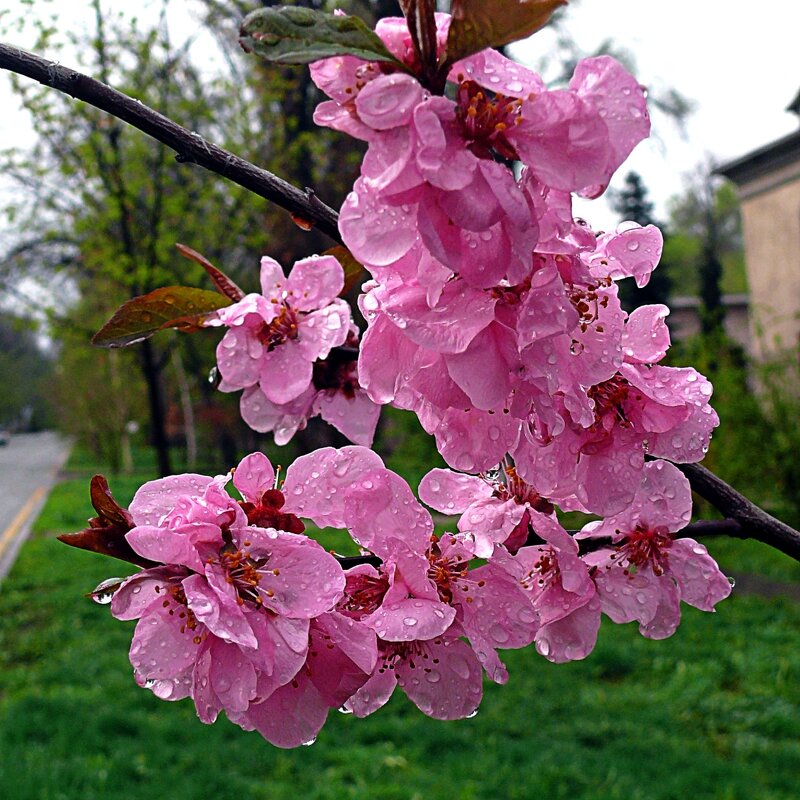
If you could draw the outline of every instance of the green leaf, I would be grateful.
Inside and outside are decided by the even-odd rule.
[[[400,64],[388,50],[380,39],[360,18],[353,16],[339,16],[302,7],[260,8],[247,16],[241,24],[239,43],[246,52],[254,52],[273,62],[287,64],[306,64],[323,58],[340,55],[351,55],[370,61],[389,61]]]
[[[214,291],[182,286],[173,286],[160,288],[124,303],[92,339],[93,344],[104,347],[119,347],[131,345],[149,337],[161,329],[178,328],[186,332],[192,332],[200,330],[202,321],[209,313],[231,304],[230,299]]]
[[[451,65],[456,61],[489,47],[498,47],[528,37],[546,24],[554,11],[560,6],[566,4],[567,0],[452,0],[452,21],[449,29],[444,64]]]

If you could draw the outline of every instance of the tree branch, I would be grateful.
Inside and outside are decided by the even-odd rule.
[[[701,520],[688,525],[678,532],[678,538],[694,538],[702,536],[725,535],[737,538],[749,538],[750,536],[736,520],[725,520]],[[577,540],[580,555],[584,555],[604,547],[610,547],[614,546],[613,538],[604,536]],[[337,556],[337,560],[345,570],[361,564],[369,564],[378,568],[382,562],[379,557],[372,555],[363,555],[359,556]],[[525,542],[526,546],[546,544],[544,540],[532,533]],[[574,534],[578,531],[572,530],[569,534]]]
[[[138,101],[88,76],[11,45],[0,43],[0,67],[35,80],[90,104],[130,124],[174,150],[179,162],[197,164],[278,205],[300,219],[313,222],[316,227],[335,241],[341,243],[337,225],[337,213],[322,202],[311,190],[302,191],[287,182],[206,140],[198,134],[190,131]]]
[[[739,528],[731,527],[731,531],[726,534],[740,538],[751,538],[766,543],[800,562],[800,532],[774,517],[753,503],[720,478],[699,464],[675,464],[687,477],[694,491],[710,503],[719,511],[728,518],[727,523],[735,522]]]

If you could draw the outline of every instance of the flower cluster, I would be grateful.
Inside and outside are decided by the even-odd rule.
[[[219,387],[222,391],[244,390],[240,402],[241,416],[249,426],[260,432],[273,432],[277,444],[284,444],[314,416],[319,415],[356,443],[369,446],[372,442],[380,411],[359,386],[356,375],[356,358],[358,334],[349,305],[338,297],[344,287],[344,271],[334,256],[316,256],[296,262],[287,279],[278,263],[269,257],[262,258],[260,275],[262,294],[250,294],[213,315],[205,323],[209,326],[225,326],[229,328],[217,348],[217,365],[222,378]]]
[[[672,462],[700,461],[719,418],[709,404],[711,384],[695,370],[662,365],[670,343],[663,304],[623,311],[615,281],[631,277],[642,287],[658,264],[663,241],[656,227],[624,223],[611,233],[596,233],[572,215],[572,193],[595,197],[650,127],[643,91],[630,74],[609,56],[583,60],[565,89],[549,90],[535,73],[488,49],[454,64],[445,96],[432,94],[413,76],[415,49],[404,20],[381,20],[376,33],[409,71],[347,55],[313,63],[312,78],[331,99],[318,106],[315,120],[368,143],[360,175],[340,214],[341,237],[372,275],[359,300],[368,327],[361,341],[342,293],[343,269],[331,255],[300,260],[287,278],[269,257],[261,265],[261,291],[215,313],[210,323],[228,327],[216,353],[224,391],[242,390],[243,419],[283,445],[317,413],[358,444],[371,444],[380,404],[414,411],[451,469],[434,469],[420,482],[419,497],[430,509],[458,518],[455,532],[436,533],[431,515],[404,481],[364,446],[318,450],[293,462],[281,486],[263,454],[249,455],[232,474],[239,501],[227,491],[229,478],[184,475],[145,484],[127,511],[111,511],[136,559],[153,565],[122,583],[111,601],[115,617],[139,620],[130,653],[137,681],[167,700],[191,696],[201,719],[210,723],[223,709],[231,720],[284,748],[312,741],[333,707],[364,717],[384,705],[398,685],[424,713],[442,720],[471,716],[481,701],[483,673],[500,684],[509,677],[497,650],[533,645],[541,656],[558,663],[586,657],[594,647],[603,613],[616,623],[636,622],[646,638],[669,637],[679,624],[681,601],[710,612],[731,587],[703,546],[678,534],[692,515],[689,482]],[[353,559],[335,557],[306,535],[304,520],[347,531],[364,555]],[[556,506],[601,516],[573,536],[557,521]],[[443,47],[450,18],[437,14],[439,46]]]
[[[423,480],[419,493],[430,507],[460,516],[456,532],[435,533],[430,512],[418,502],[407,483],[367,448],[320,449],[292,463],[279,489],[272,464],[261,452],[246,457],[232,473],[239,500],[227,492],[230,476],[181,475],[150,482],[139,488],[127,513],[131,527],[124,538],[137,556],[153,564],[122,582],[113,593],[110,610],[119,619],[138,619],[129,655],[137,682],[167,701],[192,697],[201,720],[210,724],[223,709],[230,720],[284,748],[313,741],[333,707],[365,717],[384,705],[398,685],[421,711],[439,720],[472,716],[482,699],[482,675],[503,684],[509,677],[497,651],[535,644],[538,653],[556,663],[584,657],[594,648],[602,611],[616,622],[639,621],[641,634],[654,639],[672,635],[679,621],[680,600],[710,612],[731,586],[699,543],[674,537],[690,516],[689,483],[671,463],[651,462],[632,506],[621,514],[587,526],[576,539],[560,527],[552,507],[511,469],[477,477],[434,469]],[[338,560],[307,535],[302,517],[320,527],[344,528],[367,557]],[[581,555],[577,538],[601,543]]]
[[[358,358],[358,381],[373,402],[413,410],[449,465],[465,472],[481,473],[511,455],[520,476],[558,504],[603,515],[618,513],[632,502],[648,454],[681,462],[701,460],[718,419],[708,402],[712,386],[696,371],[658,365],[669,346],[665,306],[648,306],[628,315],[620,306],[615,281],[630,276],[642,287],[661,258],[662,236],[656,227],[625,223],[612,233],[597,235],[571,213],[571,192],[596,197],[631,150],[650,130],[643,88],[610,56],[580,61],[566,89],[548,90],[538,75],[489,49],[456,63],[449,74],[454,98],[430,94],[413,76],[346,55],[312,64],[314,81],[332,98],[317,108],[316,120],[368,142],[360,176],[342,209],[339,226],[346,244],[373,274],[360,301],[368,325]],[[413,47],[403,19],[382,20],[376,31],[395,56],[412,67]],[[438,15],[440,47],[450,18]]]

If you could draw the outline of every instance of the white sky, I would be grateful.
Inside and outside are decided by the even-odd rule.
[[[681,191],[682,177],[709,154],[722,161],[733,159],[798,129],[798,117],[784,110],[800,89],[800,4],[793,0],[760,0],[756,2],[729,2],[724,0],[584,0],[566,11],[574,22],[570,27],[580,45],[589,50],[609,36],[635,54],[638,79],[645,85],[673,86],[696,103],[696,110],[689,120],[684,140],[667,121],[657,120],[661,144],[652,139],[639,145],[618,174],[616,184],[631,168],[641,174],[662,215],[666,199]],[[598,224],[599,211],[584,207],[580,213],[597,228]]]
[[[800,4],[792,0],[761,0],[757,3],[730,2],[721,0],[581,0],[567,8],[567,25],[580,45],[589,51],[608,37],[632,52],[637,62],[637,77],[645,86],[674,86],[697,105],[689,121],[685,140],[664,117],[657,119],[659,140],[640,144],[618,174],[617,184],[631,168],[641,173],[660,214],[664,215],[666,199],[681,191],[682,178],[709,154],[720,160],[732,159],[797,129],[798,118],[784,110],[800,88]],[[28,129],[24,113],[16,110],[16,101],[8,94],[5,80],[0,80],[0,148],[23,143]],[[576,212],[587,219],[595,228],[609,228],[615,220],[602,201],[582,205]],[[68,23],[92,25],[89,5],[76,2],[56,4]],[[530,45],[531,59],[548,43],[547,32],[535,36]],[[172,4],[187,21],[191,19],[192,2],[180,0]],[[131,8],[126,0],[105,0],[105,6],[120,9]],[[143,15],[160,4],[146,0],[138,8]],[[15,0],[0,0],[0,10],[16,4]],[[52,4],[40,2],[39,7],[48,10]]]

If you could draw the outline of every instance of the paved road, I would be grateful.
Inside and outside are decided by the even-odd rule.
[[[29,533],[32,524],[69,452],[69,444],[55,433],[44,432],[32,434],[17,434],[11,437],[9,444],[0,448],[0,580],[5,576],[13,563],[19,548]]]

